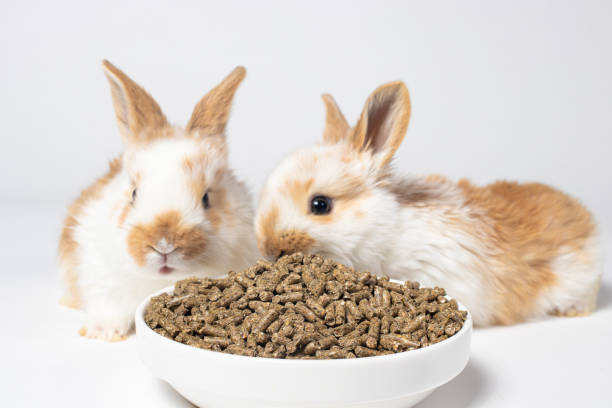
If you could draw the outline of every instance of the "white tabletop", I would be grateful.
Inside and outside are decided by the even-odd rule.
[[[121,343],[106,343],[82,338],[77,333],[83,317],[81,313],[60,306],[58,302],[61,292],[58,274],[55,267],[55,252],[63,211],[58,205],[32,207],[13,205],[0,208],[2,263],[1,283],[5,293],[0,300],[3,315],[0,327],[2,398],[5,407],[26,406],[98,407],[107,406],[187,407],[192,406],[165,383],[153,377],[139,359],[136,342],[133,337]],[[608,266],[602,283],[598,309],[592,316],[581,318],[555,318],[508,327],[498,327],[475,330],[470,361],[463,372],[418,406],[422,408],[449,406],[454,407],[520,407],[524,406],[587,407],[610,407],[612,403],[609,393],[612,383],[612,275]]]

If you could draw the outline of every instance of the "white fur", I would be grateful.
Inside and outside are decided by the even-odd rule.
[[[179,131],[177,135],[152,142],[144,146],[133,146],[124,153],[122,170],[101,191],[100,198],[88,202],[78,218],[78,223],[74,230],[74,238],[78,244],[77,253],[78,286],[86,315],[85,329],[90,336],[106,339],[124,335],[131,329],[135,307],[147,295],[179,279],[191,276],[219,276],[232,269],[241,269],[256,260],[257,255],[252,228],[253,213],[250,202],[250,196],[245,186],[234,177],[228,169],[223,173],[220,180],[216,175],[218,170],[227,167],[224,141],[220,138],[184,138]],[[138,265],[127,249],[127,237],[133,225],[150,223],[154,218],[169,210],[179,211],[183,224],[202,228],[207,241],[205,252],[195,259],[185,261],[178,250],[168,255],[168,265],[176,269],[168,275],[160,275],[161,255],[149,251],[144,267]],[[196,170],[205,175],[210,188],[211,207],[215,205],[215,187],[224,187],[232,216],[230,223],[222,223],[216,231],[208,219],[200,198],[194,197],[189,187],[191,174],[186,171],[183,160],[198,152],[204,152],[204,160],[198,163]],[[120,223],[119,219],[124,206],[131,201],[133,177],[138,177],[136,200],[124,223]]]
[[[583,252],[578,253],[569,248],[560,248],[559,254],[551,264],[551,268],[556,275],[557,281],[555,285],[544,292],[538,302],[538,310],[542,313],[554,311],[572,311],[577,314],[585,313],[591,310],[593,306],[592,302],[597,298],[592,294],[598,290],[602,271],[599,237],[595,235],[586,242]]]

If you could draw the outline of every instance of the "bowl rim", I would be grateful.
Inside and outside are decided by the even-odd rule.
[[[322,368],[341,365],[358,366],[365,364],[374,364],[407,359],[435,353],[438,349],[449,346],[470,333],[473,325],[471,314],[467,308],[457,301],[459,310],[467,310],[467,317],[461,329],[452,336],[440,342],[418,349],[390,354],[368,357],[333,359],[294,359],[246,356],[204,349],[184,344],[175,340],[170,339],[156,332],[148,326],[144,320],[144,311],[152,297],[165,293],[171,293],[174,289],[174,284],[147,296],[139,305],[135,313],[135,329],[137,341],[142,335],[151,335],[167,347],[175,347],[178,351],[189,352],[198,352],[200,356],[205,356],[218,359],[225,359],[236,362],[251,362],[247,364],[275,364],[292,367],[316,366]],[[139,333],[140,328],[147,330],[147,334]]]

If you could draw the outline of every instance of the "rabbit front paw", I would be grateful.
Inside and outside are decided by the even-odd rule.
[[[101,321],[93,319],[85,324],[79,331],[80,335],[86,338],[103,340],[109,342],[116,342],[126,340],[132,327],[132,320],[131,316],[128,318],[118,319],[115,321]]]

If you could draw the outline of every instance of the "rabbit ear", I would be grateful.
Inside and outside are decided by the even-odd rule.
[[[246,71],[244,67],[238,66],[218,85],[209,92],[199,101],[195,107],[186,129],[188,131],[199,131],[204,135],[210,135],[221,134],[224,132],[228,119],[233,98],[238,86],[242,81],[246,75]]]
[[[128,143],[148,140],[154,133],[144,131],[155,131],[167,127],[168,123],[158,104],[146,91],[133,81],[124,73],[105,59],[102,64],[106,76],[110,84],[114,107],[120,131],[124,139]]]
[[[326,110],[326,120],[323,139],[326,143],[336,143],[347,136],[347,132],[351,129],[338,106],[332,96],[328,94],[323,94],[322,97]]]
[[[350,136],[350,141],[353,147],[358,150],[371,152],[379,168],[386,166],[390,161],[402,142],[409,123],[411,108],[408,90],[403,82],[398,81],[386,84],[378,88],[371,94],[366,102],[360,118]]]

